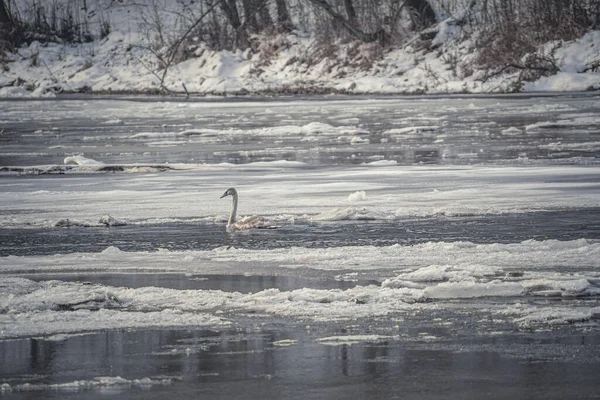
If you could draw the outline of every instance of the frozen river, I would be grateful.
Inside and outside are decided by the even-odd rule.
[[[54,398],[366,398],[541,398],[594,398],[600,391],[600,112],[600,97],[589,93],[545,96],[488,96],[200,100],[139,98],[68,97],[52,100],[0,100],[0,397],[21,399]],[[239,214],[269,217],[279,228],[228,233],[225,227],[232,199],[218,199],[229,186],[240,192]]]

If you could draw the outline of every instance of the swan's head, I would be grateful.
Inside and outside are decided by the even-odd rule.
[[[237,192],[235,188],[230,188],[226,190],[226,192],[219,198],[223,198],[227,196],[236,196],[237,194]]]

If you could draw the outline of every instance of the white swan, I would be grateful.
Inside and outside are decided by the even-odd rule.
[[[219,198],[223,198],[227,196],[233,196],[233,201],[232,208],[227,225],[227,230],[242,230],[255,228],[260,229],[266,229],[279,228],[271,221],[259,216],[248,216],[236,221],[236,217],[238,202],[238,194],[235,188],[230,188]]]

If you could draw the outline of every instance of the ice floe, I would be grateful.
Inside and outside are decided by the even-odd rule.
[[[69,165],[90,166],[103,166],[104,164],[98,161],[82,156],[69,156],[64,159],[64,163],[65,165]]]
[[[113,391],[117,392],[126,389],[136,388],[145,389],[149,389],[156,385],[160,386],[171,385],[176,378],[170,377],[154,378],[126,379],[119,376],[102,376],[91,379],[71,381],[70,382],[50,384],[44,383],[23,383],[15,384],[3,383],[0,387],[0,393],[5,394],[24,392],[28,392],[49,391],[61,393],[70,393],[87,391],[91,390],[104,392],[102,394],[109,394]]]
[[[0,213],[0,226],[54,226],[58,220],[85,226],[97,226],[99,217],[107,214],[131,224],[166,223],[176,220],[223,220],[228,210],[215,200],[228,186],[235,185],[243,195],[245,213],[273,218],[320,221],[366,220],[401,220],[407,217],[445,216],[456,217],[600,207],[600,189],[592,178],[599,170],[594,166],[573,166],[566,168],[558,166],[528,167],[526,173],[522,167],[456,167],[449,169],[439,167],[382,165],[374,168],[369,165],[327,170],[316,170],[301,162],[283,160],[245,164],[165,164],[161,166],[98,166],[72,165],[55,167],[19,167],[18,172],[26,175],[20,181],[34,180],[39,186],[24,186],[17,188],[7,180],[0,182],[0,188],[6,201],[0,204],[0,209],[12,209],[12,213]],[[43,171],[83,175],[77,180],[62,179],[60,187],[36,178]],[[103,180],[87,174],[91,172],[133,172],[141,170],[145,173],[132,173],[111,181],[110,187]],[[359,203],[363,207],[348,207],[350,194],[363,191],[369,195]],[[262,177],[266,171],[272,176],[269,180]],[[38,211],[18,213],[20,209]],[[176,179],[177,189],[172,187]]]
[[[374,343],[397,339],[397,338],[392,336],[378,335],[340,335],[338,336],[323,337],[316,340],[318,342],[325,345],[331,345],[335,346],[344,345],[351,345],[361,343]]]
[[[527,241],[515,244],[427,243],[419,245],[363,246],[317,249],[298,248],[256,251],[230,248],[201,251],[124,252],[115,247],[96,253],[30,257],[2,257],[0,263],[4,274],[0,279],[0,320],[2,337],[45,335],[106,329],[165,326],[218,326],[231,323],[226,313],[244,312],[317,321],[349,320],[380,317],[414,311],[452,307],[453,301],[464,299],[480,299],[479,307],[488,307],[486,299],[513,299],[495,303],[489,311],[511,319],[517,325],[565,323],[572,320],[591,321],[599,314],[594,302],[568,313],[569,304],[543,305],[529,304],[526,299],[587,299],[600,295],[600,277],[597,271],[600,266],[600,243],[580,239],[572,241]],[[145,270],[157,273],[178,271],[192,276],[207,272],[241,270],[254,261],[267,269],[246,271],[257,273],[284,274],[299,271],[310,276],[311,271],[355,271],[355,276],[376,278],[381,284],[362,284],[346,289],[321,289],[307,287],[293,290],[269,289],[249,293],[227,292],[220,290],[182,290],[159,287],[134,288],[55,280],[37,282],[14,275],[24,272],[80,271],[88,266],[104,273],[126,273],[143,265]],[[578,272],[561,271],[562,264]]]
[[[351,202],[357,202],[365,200],[367,198],[366,193],[365,191],[356,191],[348,196],[348,201]]]

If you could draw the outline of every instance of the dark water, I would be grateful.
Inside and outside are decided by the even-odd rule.
[[[301,161],[314,166],[358,164],[385,158],[406,166],[417,163],[455,165],[478,163],[506,163],[521,159],[536,160],[566,160],[579,159],[586,163],[599,163],[597,149],[568,145],[599,141],[600,127],[595,123],[571,125],[563,120],[598,115],[600,108],[597,93],[581,93],[556,96],[516,96],[368,97],[317,97],[308,101],[300,99],[256,99],[252,101],[158,101],[141,98],[107,98],[66,96],[60,101],[0,101],[0,166],[58,165],[67,156],[78,154],[109,164],[152,163],[243,163],[278,160]],[[370,141],[350,144],[350,136],[343,138],[344,134],[314,135],[311,140],[302,140],[306,135],[295,133],[294,127],[304,126],[314,122],[325,123],[334,127],[346,126],[361,129],[357,136]],[[513,127],[523,130],[526,125],[551,122],[540,130],[514,135],[502,134],[503,130]],[[426,125],[435,129],[400,135],[386,134],[387,130]],[[288,126],[284,135],[260,132],[256,129]],[[221,134],[207,132],[168,136],[196,129],[215,129]],[[256,130],[245,134],[227,134],[229,129]],[[149,134],[166,134],[160,138]],[[547,146],[557,142],[560,146]]]
[[[295,246],[311,248],[356,245],[371,245],[414,244],[432,241],[469,241],[475,243],[513,243],[531,239],[538,240],[572,240],[582,238],[593,240],[600,239],[600,209],[590,208],[559,211],[537,212],[483,216],[444,217],[401,219],[390,221],[338,221],[334,223],[313,223],[283,224],[279,229],[253,230],[250,235],[246,232],[226,233],[224,224],[204,223],[188,223],[149,225],[135,225],[111,227],[68,227],[13,229],[0,228],[0,256],[15,255],[47,255],[78,252],[99,252],[112,245],[124,251],[155,251],[159,249],[178,250],[210,250],[224,245],[252,249],[269,249]]]
[[[451,332],[411,321],[412,327],[399,327],[395,333],[399,338],[359,344],[330,346],[317,342],[320,337],[353,334],[358,328],[345,328],[335,324],[314,324],[309,328],[303,325],[281,330],[275,322],[259,330],[253,328],[220,331],[200,330],[172,330],[108,331],[73,337],[61,341],[30,338],[0,342],[0,377],[12,385],[23,382],[23,376],[36,390],[14,391],[1,396],[13,399],[142,399],[153,398],[190,399],[275,399],[340,398],[365,399],[384,398],[413,399],[554,399],[597,398],[598,388],[600,335],[573,335],[568,330],[547,334],[526,334],[511,336],[509,346],[505,338],[477,335],[476,331]],[[142,387],[128,384],[76,389],[56,389],[46,385],[92,379],[103,376],[119,376],[131,380],[149,377],[155,380],[167,379],[170,383]],[[406,339],[406,335],[416,332],[445,335],[443,340],[433,343],[418,339]],[[294,340],[286,346],[276,345],[281,340]]]

